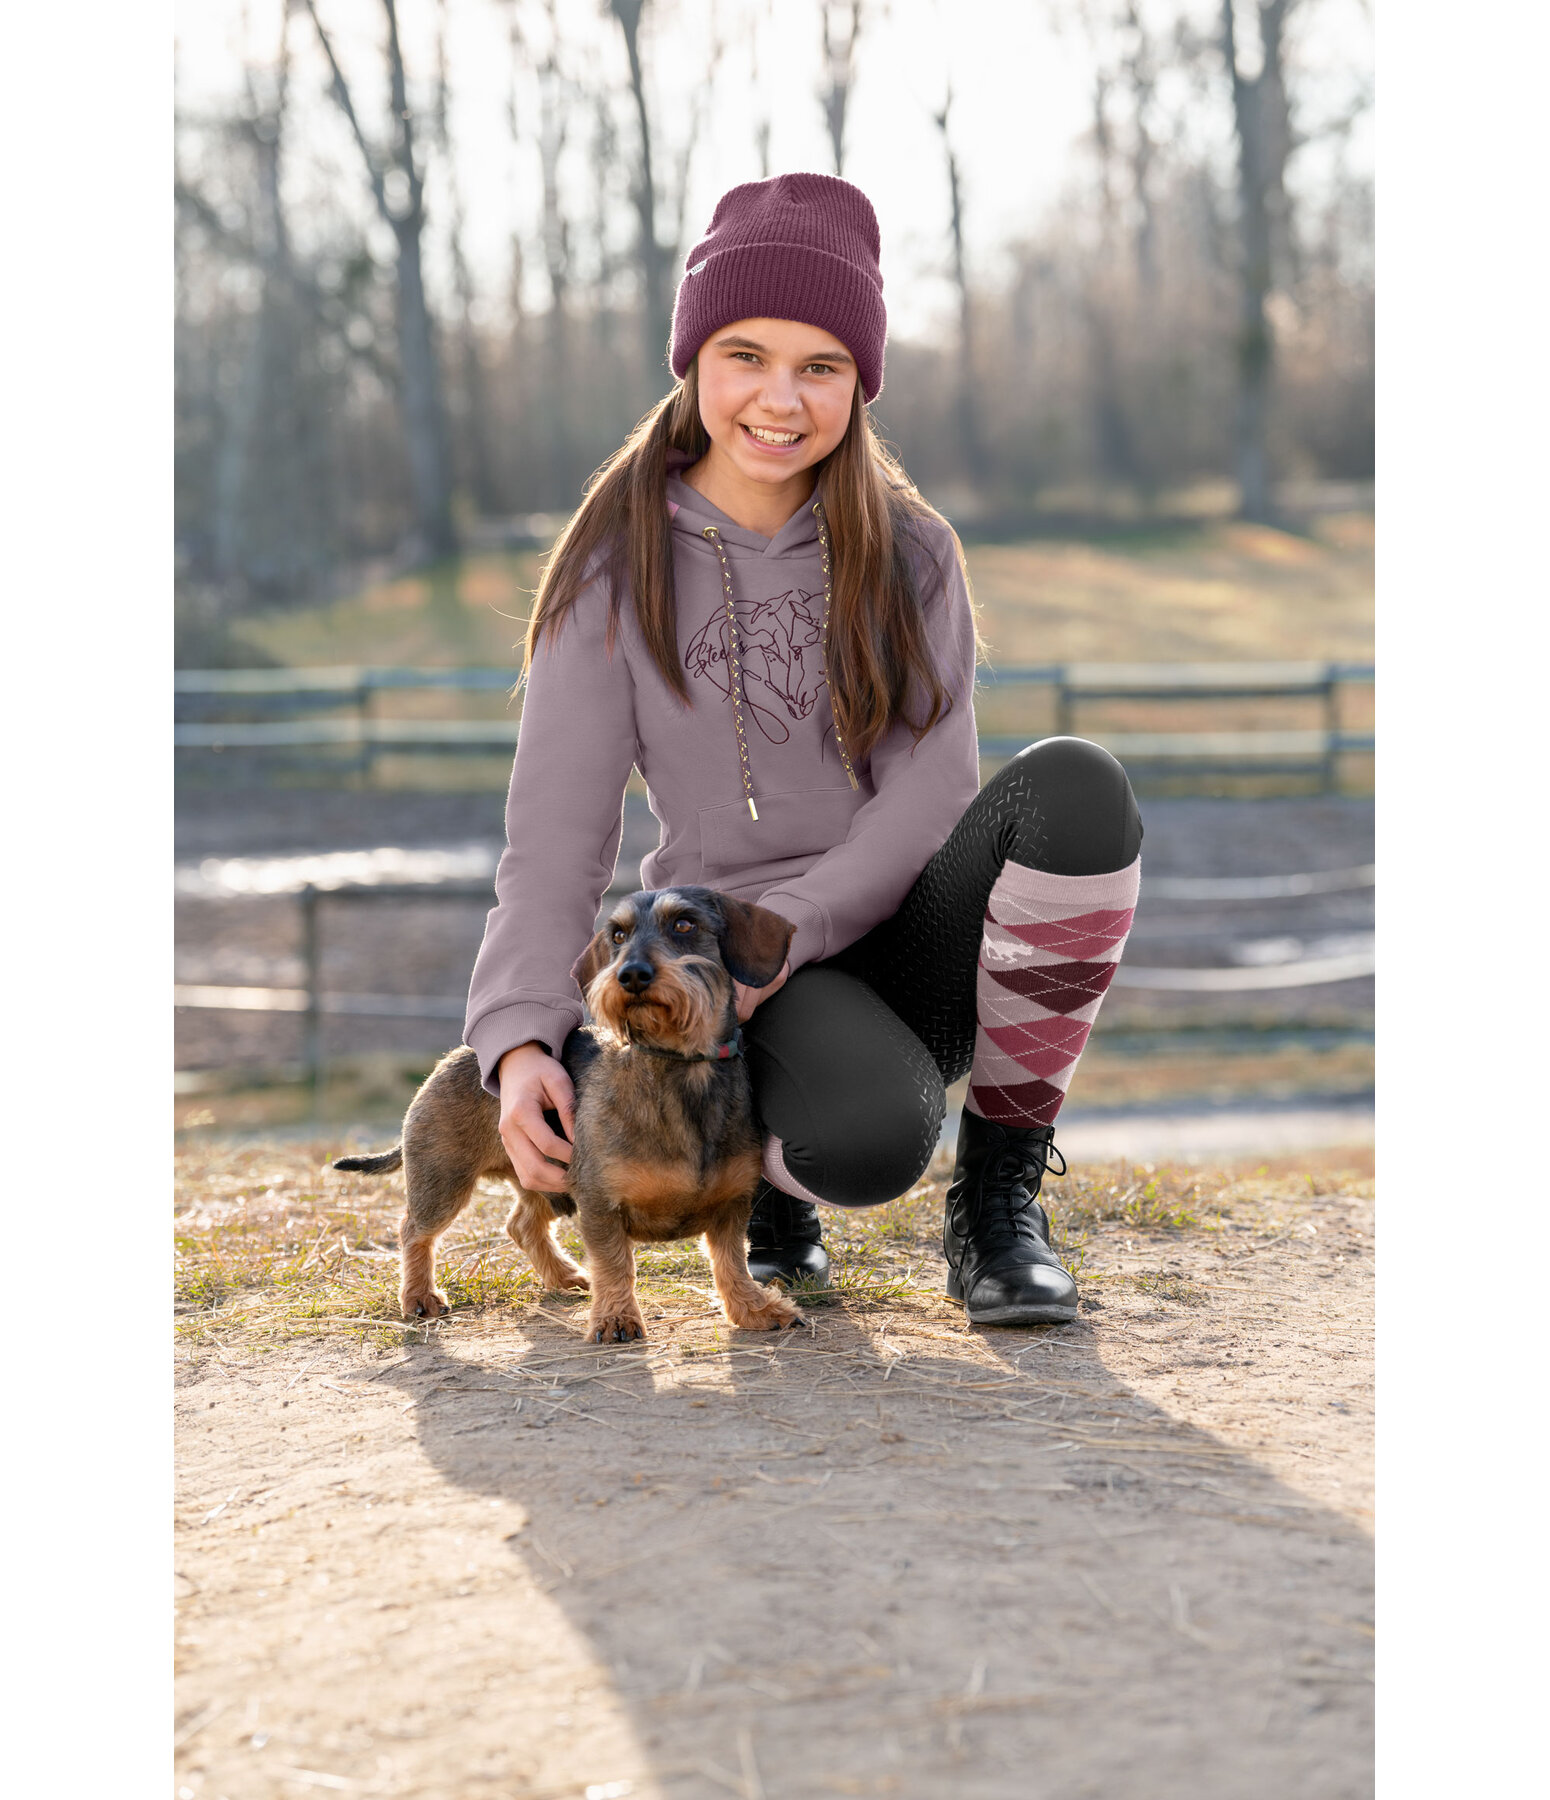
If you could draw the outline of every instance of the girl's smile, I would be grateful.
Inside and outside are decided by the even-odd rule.
[[[740,429],[761,449],[777,452],[788,452],[804,441],[806,433],[787,431],[777,431],[771,428],[753,426],[740,422]]]

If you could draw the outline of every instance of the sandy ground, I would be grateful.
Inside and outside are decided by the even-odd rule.
[[[1184,1233],[1095,1225],[1084,1244],[1084,1312],[1070,1327],[969,1330],[928,1257],[897,1299],[814,1308],[808,1331],[760,1338],[719,1328],[708,1307],[645,1302],[652,1340],[624,1351],[584,1348],[570,1303],[456,1315],[443,1329],[285,1339],[264,1349],[210,1335],[177,1348],[179,1661],[178,1792],[182,1800],[354,1793],[365,1795],[794,1800],[828,1794],[1118,1800],[1336,1800],[1371,1793],[1371,1184],[1307,1177],[1304,1195]]]

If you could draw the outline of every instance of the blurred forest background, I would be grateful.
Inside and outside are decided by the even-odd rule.
[[[205,0],[180,29],[176,134],[176,494],[181,662],[222,662],[222,623],[262,610],[324,600],[460,551],[540,547],[635,420],[672,382],[664,354],[682,261],[723,187],[791,167],[825,168],[862,183],[879,207],[892,331],[877,421],[921,485],[963,531],[1000,535],[1104,520],[1225,515],[1275,522],[1320,482],[1363,483],[1373,474],[1373,210],[1366,0],[1050,0],[937,8],[923,0]],[[1053,87],[1073,128],[1059,157],[1045,153]],[[999,104],[988,108],[973,80],[1007,58]]]

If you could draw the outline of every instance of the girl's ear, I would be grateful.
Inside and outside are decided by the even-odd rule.
[[[606,935],[600,931],[573,964],[570,972],[584,992],[600,971],[612,961],[613,947]]]
[[[765,987],[779,974],[796,928],[794,924],[772,911],[720,893],[717,897],[725,923],[717,934],[724,966],[736,981],[753,988]]]

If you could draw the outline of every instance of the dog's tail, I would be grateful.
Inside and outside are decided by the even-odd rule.
[[[402,1145],[398,1143],[386,1152],[376,1155],[343,1157],[335,1161],[331,1166],[338,1170],[378,1174],[395,1171],[401,1167],[403,1162]]]

